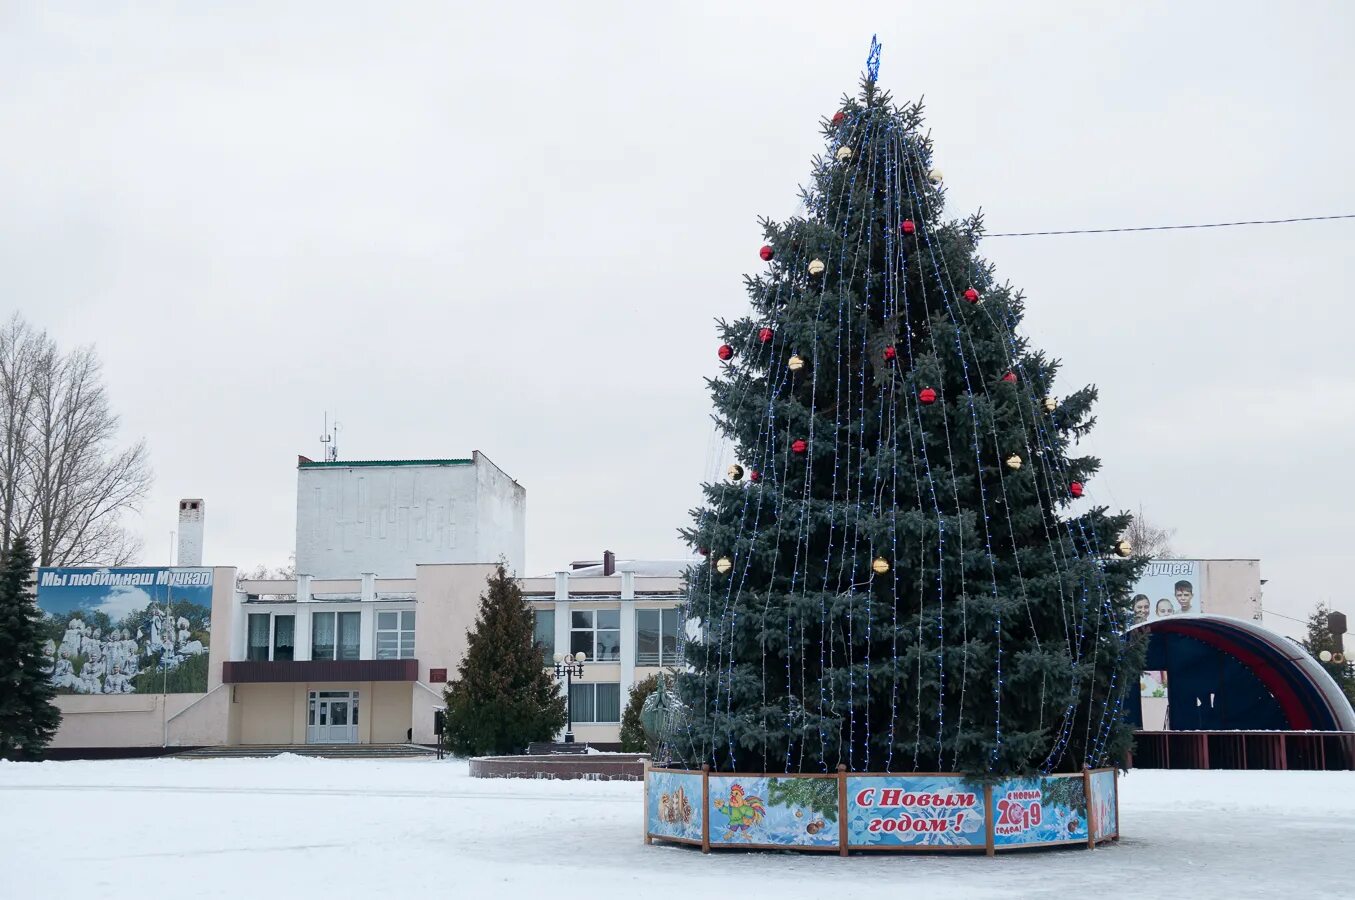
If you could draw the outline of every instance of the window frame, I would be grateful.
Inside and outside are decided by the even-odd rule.
[[[635,641],[637,666],[655,667],[674,666],[679,665],[682,625],[680,608],[676,606],[670,607],[636,608]],[[644,654],[641,649],[641,634],[643,620],[650,615],[658,616],[658,627],[656,632],[658,649],[656,654]],[[671,635],[665,627],[666,619],[671,625]],[[666,648],[671,641],[671,649]]]
[[[373,645],[373,659],[416,659],[417,609],[375,609],[373,619],[374,636]],[[395,635],[395,655],[383,655],[382,635]],[[396,616],[396,628],[383,628],[381,624],[382,616]],[[410,617],[406,628],[406,616]]]
[[[532,607],[534,640],[534,644],[542,650],[543,665],[550,666],[554,661],[554,655],[556,651],[556,637],[555,633],[556,611],[553,607],[549,608]],[[543,615],[549,616],[550,626],[545,632],[549,639],[542,639],[540,623]]]
[[[290,661],[295,659],[296,611],[283,612],[272,610],[258,612],[246,612],[245,660],[253,662],[272,661]],[[292,655],[286,659],[281,659],[278,653],[278,622],[279,618],[290,618],[292,622]],[[267,619],[268,625],[265,634],[257,636],[265,638],[265,645],[256,645],[254,641],[256,636],[253,629],[253,622],[257,619]]]
[[[573,724],[590,725],[619,725],[623,712],[621,704],[620,682],[585,682],[580,681],[572,683],[570,690],[588,691],[592,696],[592,719],[583,719],[579,717],[574,697],[570,697],[571,716]],[[616,688],[616,720],[603,720],[597,718],[599,706],[598,699],[598,687]]]
[[[590,662],[607,663],[619,663],[621,659],[621,642],[620,609],[619,608],[598,608],[570,609],[570,653],[575,655],[579,651],[576,635],[588,634],[588,649],[584,650]],[[604,659],[599,651],[601,633],[615,634],[614,650]],[[600,613],[615,614],[617,624],[600,627],[598,621]],[[574,617],[578,615],[588,615],[590,624],[586,626],[576,625]]]
[[[361,612],[349,610],[313,610],[311,614],[311,638],[310,659],[314,661],[352,661],[361,659]],[[333,623],[333,644],[331,654],[326,656],[317,656],[315,638],[317,633],[316,620],[322,616],[331,616]],[[356,616],[358,620],[357,632],[358,636],[356,655],[350,657],[339,655],[343,646],[340,616]]]

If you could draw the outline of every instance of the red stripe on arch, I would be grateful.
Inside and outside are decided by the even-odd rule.
[[[1241,642],[1222,633],[1182,619],[1156,621],[1145,628],[1151,633],[1177,633],[1203,642],[1235,658],[1249,669],[1267,688],[1279,703],[1291,730],[1307,730],[1313,727],[1312,718],[1294,687],[1281,673],[1277,667],[1257,653],[1242,646]],[[1290,662],[1277,653],[1273,653],[1282,662]]]

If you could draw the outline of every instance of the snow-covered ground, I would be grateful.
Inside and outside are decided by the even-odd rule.
[[[1122,780],[1122,842],[1093,851],[1069,850],[997,856],[818,856],[746,852],[703,855],[686,847],[642,844],[640,784],[469,779],[464,761],[333,761],[285,757],[269,760],[157,760],[20,764],[0,762],[0,898],[352,898],[616,898],[622,900],[719,897],[834,900],[858,897],[980,897],[1135,898],[1350,897],[1349,857],[1355,850],[1355,773],[1135,772]]]

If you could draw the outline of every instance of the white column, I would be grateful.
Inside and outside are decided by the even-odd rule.
[[[297,582],[294,633],[294,661],[309,661],[311,657],[312,642],[311,613],[313,606],[310,602],[311,592],[311,575],[300,574],[295,577]]]
[[[568,586],[569,574],[563,571],[556,573],[555,608],[555,641],[556,653],[568,653],[570,649],[570,610]]]
[[[311,660],[312,636],[312,629],[311,612],[314,604],[296,604],[294,628],[294,661],[307,661]]]
[[[568,586],[569,577],[568,572],[562,571],[556,573],[555,604],[555,639],[556,653],[568,653],[570,649],[570,608]],[[565,693],[565,681],[560,679],[558,683],[561,694]],[[564,737],[564,728],[556,736],[556,741],[562,741]]]
[[[234,609],[232,633],[229,638],[228,659],[235,661],[244,661],[247,656],[247,625],[249,608],[245,601],[245,592],[236,591],[234,597]]]
[[[376,588],[375,583],[376,577],[376,573],[362,573],[361,578],[361,597],[364,602],[371,602],[376,600]]]
[[[374,642],[375,620],[375,604],[370,602],[362,602],[360,610],[360,660],[369,660],[375,658]]]
[[[634,683],[637,651],[636,612],[633,599],[623,599],[620,609],[620,693],[623,710],[628,702],[630,689]]]

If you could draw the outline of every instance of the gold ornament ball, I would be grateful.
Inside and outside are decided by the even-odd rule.
[[[941,170],[933,167],[927,174],[928,181],[934,185],[939,185],[943,179],[943,174]]]
[[[728,467],[727,473],[730,479],[734,481],[739,481],[744,476],[744,470],[742,466],[738,464],[733,464]]]
[[[1018,470],[1022,467],[1023,461],[1019,455],[1013,454],[1006,459],[1005,463],[1008,468],[1014,470]]]
[[[816,276],[822,274],[825,270],[826,267],[824,262],[819,259],[813,259],[808,266],[808,273],[812,276]]]
[[[836,153],[836,158],[840,161],[847,161],[852,157],[853,153],[852,149],[848,146],[843,145]]]
[[[732,570],[733,564],[731,560],[727,557],[721,557],[717,562],[715,567],[718,572],[723,575]]]
[[[1344,654],[1338,651],[1332,654],[1332,661],[1334,664],[1341,665],[1345,664],[1347,660]]]
[[[1058,408],[1058,403],[1056,399],[1052,397],[1048,397],[1043,402],[1044,409],[1048,412],[1053,412]]]
[[[787,366],[792,371],[798,371],[804,367],[805,363],[803,359],[797,355],[793,355],[788,361]]]
[[[882,557],[877,557],[872,563],[872,570],[877,574],[884,575],[890,570],[890,563]]]
[[[1131,556],[1133,552],[1132,544],[1127,540],[1122,539],[1117,543],[1115,548],[1117,555],[1123,558],[1127,558]]]

